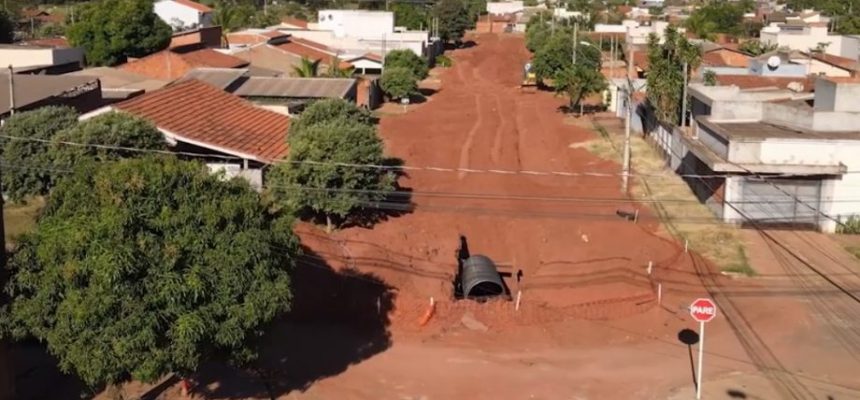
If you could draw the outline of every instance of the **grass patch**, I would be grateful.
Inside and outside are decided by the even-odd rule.
[[[35,227],[36,219],[39,213],[45,204],[43,198],[36,198],[18,203],[11,203],[5,204],[4,209],[5,237],[8,244],[13,243],[15,237],[31,230]]]
[[[857,258],[860,259],[860,246],[849,245],[844,247],[846,251],[847,251],[853,255]]]
[[[639,135],[633,133],[630,140],[631,154],[631,168],[634,174],[642,174],[631,179],[631,195],[635,198],[645,198],[657,200],[686,200],[682,202],[676,201],[667,201],[655,203],[653,207],[663,221],[662,227],[666,232],[682,241],[688,240],[689,248],[697,252],[716,264],[723,271],[737,273],[751,276],[756,273],[750,265],[744,249],[743,240],[737,228],[721,222],[705,204],[701,204],[683,179],[667,168],[665,159],[652,145]],[[612,126],[610,121],[606,126],[595,123],[593,129],[598,135],[607,139],[597,138],[593,142],[604,142],[604,145],[586,143],[584,147],[598,157],[621,162],[624,137],[623,126]]]

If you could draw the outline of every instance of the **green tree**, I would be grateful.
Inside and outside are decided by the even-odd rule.
[[[537,52],[534,57],[532,65],[532,69],[539,80],[551,78],[555,77],[556,73],[570,67],[573,62],[572,56],[573,50],[572,35],[562,31],[551,37],[547,41]],[[577,65],[582,65],[588,68],[599,70],[601,65],[601,54],[599,49],[595,45],[579,43],[576,48],[577,54]],[[589,42],[581,41],[585,43]]]
[[[655,110],[658,118],[662,121],[676,125],[680,122],[680,107],[684,83],[683,64],[688,64],[688,80],[692,72],[701,64],[701,51],[699,47],[691,43],[673,27],[668,27],[664,35],[665,39],[663,44],[653,33],[649,38],[648,45],[648,53],[649,69],[646,77],[647,81],[647,97],[650,104]]]
[[[340,120],[365,125],[373,125],[373,118],[369,111],[358,107],[355,104],[342,99],[327,99],[315,101],[300,114],[298,118],[293,119],[289,129],[290,135],[299,134],[307,128],[314,125],[332,121]]]
[[[402,67],[386,67],[384,70],[380,79],[380,85],[382,89],[390,98],[395,99],[409,98],[410,96],[418,94],[417,81],[415,75],[408,68]]]
[[[535,53],[547,42],[551,34],[551,29],[549,25],[543,21],[541,16],[536,17],[532,17],[526,28],[526,47],[530,52]]]
[[[298,246],[288,219],[271,215],[257,193],[241,180],[224,181],[210,174],[202,164],[169,157],[147,158],[105,163],[85,163],[77,167],[74,174],[63,180],[52,194],[34,232],[24,235],[10,262],[11,277],[5,289],[11,300],[0,312],[4,336],[18,338],[34,337],[46,343],[50,353],[58,358],[60,369],[77,374],[88,385],[111,384],[130,378],[151,382],[171,371],[186,376],[217,351],[243,363],[252,360],[256,354],[252,344],[265,324],[290,308],[290,271]]]
[[[605,78],[599,70],[581,64],[576,66],[566,68],[556,72],[554,79],[554,87],[557,93],[563,93],[567,95],[569,99],[569,108],[571,112],[578,103],[582,109],[582,99],[590,95],[603,92],[608,86]]]
[[[293,75],[299,77],[310,78],[318,76],[318,68],[319,64],[317,61],[313,61],[306,57],[302,57],[298,65],[293,66]]]
[[[14,39],[14,23],[11,15],[5,10],[0,10],[0,43],[12,43]]]
[[[538,3],[538,1],[536,0],[524,0],[524,1],[523,5],[526,7],[536,7]]]
[[[768,44],[764,43],[759,40],[755,39],[751,39],[743,42],[738,46],[739,50],[751,56],[756,56],[776,50],[777,46],[773,44]]]
[[[398,49],[390,51],[385,57],[384,64],[386,68],[396,68],[400,67],[405,68],[411,71],[415,77],[419,80],[425,79],[428,75],[429,70],[426,61],[417,55],[412,51],[408,49]]]
[[[708,86],[715,86],[717,83],[717,77],[716,73],[712,70],[706,70],[703,74],[703,80],[705,85]]]
[[[354,74],[355,68],[352,66],[341,67],[342,62],[340,58],[334,55],[330,60],[329,65],[324,77],[331,78],[350,78]]]
[[[395,176],[381,168],[366,168],[346,166],[341,164],[382,165],[385,161],[382,142],[373,125],[361,122],[363,118],[347,119],[342,113],[347,108],[328,102],[317,102],[309,107],[298,120],[313,119],[314,123],[308,120],[292,126],[287,137],[290,147],[290,154],[285,162],[277,165],[269,175],[269,180],[272,194],[285,209],[311,212],[325,217],[328,230],[370,203],[383,200],[394,187]],[[318,119],[324,116],[330,116],[325,119]]]
[[[3,188],[10,198],[17,200],[27,196],[46,195],[56,180],[53,164],[50,142],[61,132],[75,125],[77,121],[77,114],[72,108],[49,106],[30,111],[16,113],[7,119],[0,129],[0,134],[21,139],[2,139],[2,163],[13,168],[4,168],[2,179]],[[28,138],[33,140],[23,140]]]
[[[391,6],[391,10],[394,14],[395,22],[395,26],[402,26],[408,29],[413,30],[425,29],[429,26],[428,21],[428,13],[425,8],[414,4],[404,3],[396,3]]]
[[[163,135],[153,124],[148,121],[130,114],[119,112],[112,112],[100,115],[79,123],[75,126],[57,134],[54,138],[57,143],[53,146],[51,158],[56,168],[67,170],[84,161],[90,159],[98,161],[110,161],[125,158],[134,158],[144,156],[147,152],[135,151],[130,149],[157,150],[167,150],[167,145]],[[63,142],[84,144],[84,146],[70,145],[63,144]]]
[[[235,0],[219,0],[215,2],[215,10],[213,16],[213,24],[221,26],[224,33],[232,32],[238,29],[249,27],[254,19],[257,12],[253,5],[239,2]]]
[[[171,28],[152,11],[152,2],[147,0],[100,0],[81,7],[76,23],[68,28],[68,38],[72,45],[85,48],[87,63],[91,65],[113,65],[125,62],[128,57],[141,57],[166,48],[170,42],[172,33]]]
[[[712,39],[715,33],[723,33],[736,35],[743,33],[743,17],[745,5],[739,3],[723,2],[712,2],[695,10],[686,21],[686,25],[689,30],[697,36],[704,39]]]
[[[433,9],[433,16],[438,17],[438,29],[441,40],[448,42],[460,42],[465,32],[473,22],[468,8],[463,0],[440,0],[435,5]]]

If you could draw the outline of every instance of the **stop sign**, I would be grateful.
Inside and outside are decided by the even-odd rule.
[[[712,320],[716,315],[716,307],[715,303],[711,300],[706,298],[699,298],[692,303],[690,307],[690,314],[696,321],[701,322],[708,322]]]

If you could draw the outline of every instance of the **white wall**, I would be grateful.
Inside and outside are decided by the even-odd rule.
[[[394,12],[380,11],[350,10],[320,10],[318,13],[318,27],[322,30],[330,30],[338,37],[351,37],[355,38],[374,37],[381,37],[382,34],[389,34],[394,32]]]
[[[37,48],[21,46],[20,48],[0,48],[0,63],[4,68],[11,64],[14,68],[50,65],[58,65],[73,62],[82,63],[84,58],[83,50],[79,48],[62,49],[44,48]]]
[[[489,14],[496,15],[511,14],[524,11],[524,6],[523,1],[512,1],[510,2],[487,2],[486,10]]]
[[[201,12],[197,10],[170,0],[163,0],[154,3],[154,12],[165,22],[176,30],[196,26],[208,26],[204,23],[211,23],[211,15],[208,15],[206,19],[202,18]]]

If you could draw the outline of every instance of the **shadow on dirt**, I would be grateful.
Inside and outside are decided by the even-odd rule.
[[[699,334],[693,330],[685,328],[678,332],[678,340],[687,346],[691,370],[692,380],[694,386],[697,386],[696,377],[695,364],[693,355],[692,346],[699,342]]]
[[[471,48],[477,46],[477,42],[470,40],[465,41],[453,43],[447,41],[444,45],[444,50],[449,51],[459,49],[466,49]]]
[[[93,389],[88,388],[83,382],[73,375],[68,375],[59,370],[57,359],[48,353],[45,345],[33,340],[27,340],[7,345],[7,353],[9,357],[9,364],[14,367],[15,400],[58,399],[89,399],[93,397]]]
[[[353,270],[335,271],[310,249],[303,246],[304,252],[292,276],[294,302],[291,311],[268,330],[261,342],[258,360],[249,368],[241,369],[232,368],[225,363],[212,363],[197,375],[195,392],[208,398],[241,399],[252,397],[275,398],[296,391],[305,391],[318,380],[340,374],[351,365],[359,363],[387,349],[391,344],[389,330],[389,314],[393,309],[395,294],[393,288],[374,276]]]
[[[579,105],[576,105],[571,108],[569,104],[558,106],[557,111],[566,114],[576,114],[573,116],[580,116],[586,114],[590,114],[597,113],[605,111],[606,106],[602,105],[587,104],[583,105],[582,110],[580,109]]]

